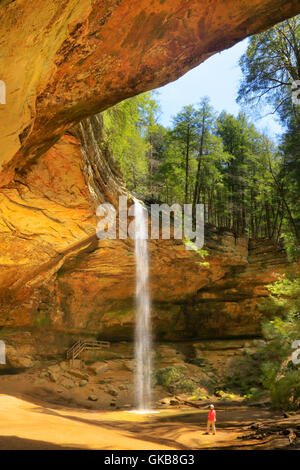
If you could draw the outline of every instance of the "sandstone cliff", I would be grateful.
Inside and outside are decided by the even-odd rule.
[[[0,79],[5,82],[7,90],[6,105],[0,105],[0,134],[1,138],[0,169],[0,186],[6,186],[13,178],[16,171],[17,178],[26,170],[58,140],[66,130],[86,117],[97,113],[128,97],[165,84],[177,78],[215,53],[231,46],[243,38],[272,26],[276,23],[300,12],[299,0],[188,0],[63,0],[1,0],[0,5],[0,42],[1,46],[0,63]]]
[[[131,339],[134,325],[134,286],[135,268],[133,240],[99,240],[96,235],[95,209],[99,203],[108,200],[115,204],[119,194],[126,194],[116,165],[103,136],[100,115],[86,120],[63,137],[40,159],[33,164],[30,170],[0,191],[0,242],[1,256],[0,291],[1,307],[0,314],[1,326],[26,329],[44,329],[80,335],[93,334],[112,340]],[[251,336],[259,334],[261,316],[256,305],[260,298],[267,295],[265,284],[271,282],[286,265],[286,257],[281,249],[266,241],[254,242],[244,237],[235,239],[233,233],[218,231],[207,225],[205,232],[205,247],[209,253],[205,261],[195,252],[187,250],[181,241],[167,240],[150,240],[151,278],[151,291],[153,302],[153,324],[156,338],[166,340],[176,340],[238,336]]]
[[[118,194],[125,194],[118,168],[102,138],[100,117],[87,118],[125,98],[172,81],[213,54],[300,11],[299,0],[206,0],[202,2],[178,0],[116,0],[112,1],[68,0],[63,2],[55,0],[2,0],[0,7],[1,18],[0,31],[0,78],[7,86],[6,105],[0,105],[0,326],[4,327],[79,334],[97,334],[110,339],[131,338],[134,319],[133,293],[134,289],[134,259],[132,241],[99,241],[95,234],[96,221],[95,206],[106,199],[115,204]],[[182,243],[151,241],[151,284],[153,303],[153,323],[157,337],[174,340],[225,336],[256,335],[259,331],[259,315],[255,302],[266,294],[265,284],[274,279],[286,261],[281,249],[264,242],[255,243],[244,238],[235,239],[231,233],[216,233],[213,228],[206,228],[209,267],[203,265],[197,254],[186,250]]]

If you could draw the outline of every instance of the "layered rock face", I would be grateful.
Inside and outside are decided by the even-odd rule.
[[[1,326],[25,329],[42,329],[82,336],[92,334],[110,340],[132,340],[135,319],[134,294],[135,264],[133,240],[99,240],[96,235],[96,206],[105,200],[115,204],[119,194],[127,194],[122,184],[117,167],[103,137],[100,115],[86,120],[63,137],[41,158],[32,165],[31,170],[0,191],[1,309]],[[251,336],[259,334],[261,315],[256,305],[259,299],[267,295],[265,285],[273,280],[286,265],[286,255],[269,241],[251,242],[245,237],[235,238],[232,233],[219,231],[207,226],[205,232],[205,247],[209,253],[204,261],[196,252],[187,250],[180,240],[150,240],[151,292],[153,303],[153,325],[156,338],[162,340],[186,340],[200,338]]]
[[[1,46],[0,65],[0,79],[6,83],[6,105],[0,105],[0,130],[1,142],[0,165],[0,185],[5,186],[29,168],[31,164],[51,147],[67,129],[86,117],[95,114],[128,97],[165,84],[177,78],[213,54],[231,46],[251,34],[258,32],[300,12],[299,0],[204,0],[200,2],[196,0],[97,0],[2,0],[0,6],[0,42]]]
[[[100,0],[14,0],[2,0],[0,7],[1,18],[0,31],[0,79],[6,83],[6,105],[0,104],[0,326],[14,329],[42,331],[67,333],[76,335],[93,334],[109,339],[128,339],[132,337],[134,321],[134,282],[135,266],[132,240],[100,241],[96,236],[96,206],[105,200],[115,204],[120,194],[125,194],[118,168],[102,138],[100,117],[87,118],[127,97],[157,87],[175,79],[213,54],[300,11],[299,0],[206,0],[202,2],[179,0]],[[257,299],[267,294],[264,285],[274,279],[286,262],[284,254],[278,249],[265,243],[255,244],[244,238],[235,239],[231,233],[218,233],[209,227],[206,232],[206,246],[209,250],[206,266],[196,253],[188,251],[179,241],[150,241],[150,247],[154,329],[157,338],[177,340],[226,336],[254,335],[259,332],[259,314],[255,305]],[[259,256],[267,251],[270,258],[262,262]]]

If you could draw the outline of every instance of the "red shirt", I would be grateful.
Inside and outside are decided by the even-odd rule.
[[[208,414],[208,421],[216,421],[216,411],[213,409],[211,409]]]

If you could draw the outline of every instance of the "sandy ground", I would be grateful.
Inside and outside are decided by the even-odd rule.
[[[51,449],[59,448],[102,449],[108,450],[113,449],[134,449],[138,450],[145,449],[171,449],[171,446],[145,441],[126,430],[118,429],[117,423],[123,414],[129,415],[127,419],[134,419],[128,413],[92,412],[58,409],[37,405],[12,396],[0,395],[0,449],[8,449]],[[115,429],[108,429],[107,424],[116,422]]]
[[[280,448],[288,446],[288,437],[283,435],[273,436],[268,435],[258,439],[248,426],[269,422],[274,424],[283,419],[283,414],[267,408],[247,405],[241,401],[229,402],[212,397],[217,411],[217,435],[205,435],[209,402],[199,402],[198,408],[187,406],[180,402],[174,405],[161,405],[160,400],[167,393],[156,386],[153,392],[155,407],[160,408],[158,414],[144,415],[131,414],[133,393],[132,386],[132,372],[121,370],[110,370],[103,380],[91,375],[88,383],[83,387],[77,385],[69,389],[40,375],[42,370],[37,369],[14,375],[1,375],[0,380],[0,449],[83,449],[122,450],[160,450],[235,449]],[[111,386],[118,391],[117,396],[109,394]],[[89,400],[89,394],[97,394],[97,401]],[[296,419],[300,430],[300,415]]]
[[[18,397],[2,394],[0,398],[0,449],[92,449],[117,450],[214,449],[218,448],[222,449],[240,447],[252,448],[258,442],[244,441],[237,439],[245,433],[245,426],[274,416],[270,411],[243,407],[218,410],[218,416],[219,422],[216,436],[204,434],[207,414],[207,410],[183,409],[161,410],[159,414],[147,415],[138,415],[125,411],[100,411],[69,408],[29,401]]]

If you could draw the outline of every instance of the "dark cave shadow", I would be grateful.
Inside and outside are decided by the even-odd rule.
[[[0,450],[90,450],[84,446],[64,445],[54,444],[50,442],[23,438],[13,435],[9,436],[0,436]]]
[[[190,448],[173,440],[161,437],[150,436],[144,428],[147,427],[149,432],[148,426],[150,426],[151,432],[155,432],[156,429],[160,429],[160,426],[150,422],[142,423],[136,423],[125,421],[111,421],[109,422],[105,421],[89,420],[89,419],[71,415],[62,415],[58,412],[41,407],[37,408],[34,408],[34,411],[59,417],[90,425],[92,426],[105,428],[114,431],[120,431],[128,433],[126,437],[135,439],[178,448],[179,449],[186,450]]]
[[[251,422],[265,422],[268,420],[273,420],[279,417],[278,413],[274,412],[274,417],[269,416],[270,410],[256,409],[238,409],[233,410],[229,409],[223,409],[219,410],[216,407],[217,415],[217,423],[219,428],[224,428],[240,426],[245,426]],[[165,423],[192,424],[206,425],[207,421],[207,416],[208,410],[202,410],[197,412],[188,411],[179,415],[157,417],[156,422],[161,424]]]

